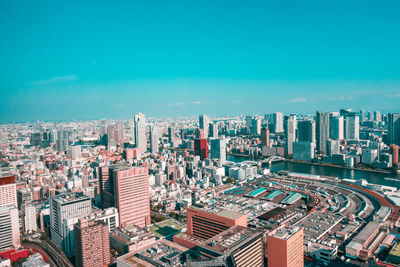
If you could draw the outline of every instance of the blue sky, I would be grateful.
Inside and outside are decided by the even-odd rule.
[[[400,1],[319,1],[211,1],[27,1],[1,0],[0,5],[0,122],[10,121],[119,118],[129,118],[140,111],[149,116],[180,116],[204,113],[212,115],[227,115],[275,112],[313,112],[317,109],[334,110],[344,107],[374,109],[386,112],[400,110]]]

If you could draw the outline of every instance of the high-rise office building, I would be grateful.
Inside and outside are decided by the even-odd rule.
[[[208,158],[208,148],[207,139],[204,139],[198,138],[194,140],[194,155],[196,156],[200,156],[201,161],[202,160]]]
[[[108,125],[107,120],[104,119],[100,121],[100,127],[99,125],[100,130],[100,134],[99,132],[100,138],[100,143],[103,145],[107,145],[108,139],[107,133]]]
[[[279,133],[284,132],[283,127],[283,114],[279,112],[275,112],[277,113],[273,113],[273,132],[275,133]]]
[[[158,130],[156,126],[155,125],[151,125],[153,126],[150,126],[149,137],[150,135],[150,151],[152,154],[156,154],[159,153],[159,145]]]
[[[42,133],[32,133],[30,139],[30,144],[33,146],[41,146],[42,138]]]
[[[294,228],[292,229],[284,228],[273,233],[268,235],[267,240],[267,244],[268,266],[291,267],[304,267],[304,247],[303,243],[304,237],[303,228]]]
[[[209,128],[210,136],[210,137],[214,138],[218,138],[219,128],[218,123],[214,123],[210,124],[210,130]]]
[[[335,140],[343,140],[344,138],[344,120],[342,116],[332,116],[330,119],[330,139]]]
[[[75,255],[76,263],[75,261],[75,266],[80,267],[99,267],[108,266],[110,263],[110,254],[109,233],[107,224],[99,221],[91,221],[86,218],[82,218],[84,219],[79,219],[78,223],[74,227]]]
[[[61,152],[65,152],[68,151],[69,147],[69,132],[65,130],[60,130],[56,133],[58,134],[56,144],[57,142],[57,151]]]
[[[355,113],[350,113],[346,115],[345,120],[345,139],[348,140],[358,140],[359,138],[359,125],[360,127],[359,120],[359,116]]]
[[[111,167],[106,167],[108,166],[100,167],[99,170],[99,184],[100,198],[101,208],[104,209],[112,207],[116,206],[115,205],[114,194],[114,190],[113,175],[112,168],[114,168],[119,165],[114,165]]]
[[[374,111],[374,121],[379,122],[382,120],[381,112],[379,111]]]
[[[171,125],[168,129],[168,140],[169,142],[173,142],[175,139],[175,127],[174,129]]]
[[[135,225],[140,227],[144,227],[150,224],[150,205],[149,186],[148,167],[128,167],[120,165],[110,168],[112,177],[114,183],[113,187],[114,191],[115,201],[114,199],[115,207],[118,208],[120,225],[124,227],[130,225]]]
[[[0,207],[3,206],[7,206],[11,205],[12,206],[17,207],[17,194],[15,180],[15,176],[6,176],[4,177],[0,177]]]
[[[211,151],[210,155],[212,159],[218,159],[222,163],[226,162],[226,140],[222,139],[211,139]]]
[[[261,121],[260,119],[256,117],[252,117],[251,122],[250,132],[251,134],[260,135],[261,133]]]
[[[330,116],[329,112],[323,112],[317,111],[316,114],[316,142],[317,150],[322,153],[325,154],[327,153],[327,140],[329,139],[330,125]]]
[[[389,145],[391,144],[400,145],[400,113],[389,113],[388,118],[388,141]]]
[[[140,148],[140,152],[143,153],[147,151],[147,147],[146,128],[145,115],[141,113],[137,113],[139,114],[135,114],[134,118],[135,130],[135,137],[136,147]]]
[[[50,204],[50,227],[51,237],[54,243],[62,249],[66,255],[70,257],[74,254],[74,244],[72,230],[73,232],[73,226],[77,221],[77,220],[90,214],[92,210],[91,205],[91,198],[82,193],[74,192],[72,193],[67,193],[54,196],[49,198]]]
[[[285,125],[286,145],[286,154],[289,155],[293,154],[293,142],[296,142],[296,135],[297,123],[296,116],[294,115],[289,115],[289,116],[285,118]]]
[[[316,142],[315,131],[315,122],[312,120],[302,120],[297,122],[297,140],[300,142],[309,142],[314,143]]]
[[[200,115],[199,118],[199,128],[203,130],[204,132],[204,138],[207,138],[208,137],[209,123],[208,116],[206,115]]]
[[[21,207],[21,209],[23,213],[23,224],[24,232],[26,233],[35,232],[37,231],[36,214],[36,207],[30,204],[23,204]]]
[[[261,145],[270,147],[270,132],[268,126],[266,129],[265,127],[261,129]]]
[[[218,234],[236,225],[247,227],[247,216],[233,211],[215,208],[219,211],[212,210],[208,211],[207,208],[199,208],[196,206],[192,206],[187,209],[187,234],[202,239],[207,239],[213,237]]]
[[[20,248],[20,239],[19,222],[18,209],[13,206],[2,206],[0,209],[0,250],[11,248]]]

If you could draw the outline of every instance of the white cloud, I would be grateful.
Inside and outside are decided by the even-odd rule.
[[[232,101],[232,104],[241,104],[244,102],[241,100],[236,100]]]
[[[301,98],[296,98],[288,99],[288,102],[291,103],[302,103],[307,102],[307,99],[303,97],[299,97]]]
[[[193,101],[192,104],[197,105],[201,104],[200,103],[200,101],[196,100],[198,101]]]
[[[78,77],[75,75],[68,75],[64,76],[60,76],[52,77],[50,79],[44,80],[33,81],[28,84],[32,85],[43,85],[60,83],[69,82],[78,80]]]
[[[181,106],[184,104],[180,102],[172,103],[171,102],[167,104],[169,107],[176,107]]]

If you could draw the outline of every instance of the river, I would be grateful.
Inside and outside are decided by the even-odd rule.
[[[270,168],[272,172],[277,172],[281,170],[285,170],[293,172],[306,173],[308,174],[329,176],[338,177],[341,179],[345,178],[358,180],[359,179],[364,179],[371,183],[398,187],[396,188],[400,188],[400,182],[396,181],[385,180],[384,178],[387,177],[400,179],[400,175],[387,174],[361,170],[354,170],[350,169],[319,165],[314,165],[302,163],[286,161],[281,161],[272,163]],[[249,157],[232,156],[234,155],[227,155],[227,160],[235,162],[239,162],[249,160]],[[263,165],[263,167],[268,167],[268,165]]]

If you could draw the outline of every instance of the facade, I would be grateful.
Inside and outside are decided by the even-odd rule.
[[[207,239],[212,237],[233,226],[238,225],[245,227],[247,227],[247,215],[245,215],[232,211],[220,209],[215,209],[211,208],[207,209],[197,208],[196,206],[192,206],[187,209],[187,234],[202,239]]]
[[[150,135],[150,151],[152,154],[156,154],[159,153],[159,145],[158,130],[156,126],[152,125],[151,127],[150,125],[149,137]]]
[[[315,144],[310,142],[304,141],[302,142],[294,142],[293,145],[293,153],[292,155],[293,159],[305,161],[310,161],[314,158]]]
[[[329,139],[330,125],[330,116],[329,112],[323,112],[317,111],[316,114],[316,144],[317,150],[323,154],[327,154],[327,140]]]
[[[300,142],[304,142],[302,141],[314,143],[316,142],[315,131],[315,122],[312,120],[302,120],[297,122],[297,140]]]
[[[339,140],[335,140],[329,139],[327,142],[327,154],[330,156],[337,154],[340,154],[341,150],[340,146],[340,142]]]
[[[399,162],[399,146],[397,145],[392,144],[391,143],[390,148],[392,155],[392,163],[397,165]]]
[[[346,115],[345,120],[345,139],[348,140],[358,140],[359,138],[359,117],[357,114],[353,113],[350,113]]]
[[[269,147],[270,145],[270,131],[268,127],[264,128],[262,128],[261,131],[261,145]]]
[[[283,128],[283,114],[279,112],[275,112],[277,113],[273,113],[273,132],[276,133],[282,133],[284,131]]]
[[[175,139],[175,128],[171,127],[168,127],[168,140],[169,142],[173,142]]]
[[[304,267],[304,248],[303,243],[304,237],[303,228],[297,228],[289,229],[283,228],[285,229],[279,230],[272,234],[269,234],[267,239],[268,261],[268,266],[293,267]]]
[[[330,119],[330,139],[335,140],[343,140],[344,138],[344,120],[342,116],[332,116]]]
[[[15,207],[17,207],[17,196],[15,180],[15,176],[6,176],[4,177],[0,177],[0,207],[3,206],[7,206],[11,205]]]
[[[24,232],[26,233],[35,232],[37,231],[36,214],[36,207],[30,204],[23,204],[21,210],[22,208],[23,216],[23,220]]]
[[[69,132],[65,130],[59,130],[57,133],[57,142],[56,140],[57,146],[57,150],[60,152],[64,152],[68,151],[69,147]]]
[[[202,138],[206,138],[208,137],[209,123],[208,116],[206,115],[200,115],[199,118],[199,127],[204,133],[204,137]]]
[[[150,209],[149,186],[148,167],[131,167],[119,166],[115,168],[111,168],[114,185],[114,193],[115,199],[114,203],[119,213],[119,221],[121,226],[125,226],[134,224],[140,227],[144,227],[150,224]]]
[[[214,159],[218,159],[222,163],[226,162],[226,141],[223,139],[211,139],[211,158]]]
[[[285,120],[286,128],[285,126],[286,140],[286,154],[289,155],[293,154],[293,142],[296,142],[296,138],[297,122],[296,117],[295,115],[291,115]]]
[[[50,197],[50,226],[51,238],[55,244],[61,248],[70,258],[74,253],[73,232],[73,226],[77,221],[80,218],[87,216],[91,213],[91,198],[81,193],[73,192],[75,193],[69,193],[53,196],[55,197]]]
[[[18,209],[13,206],[4,206],[0,208],[0,250],[8,248],[20,248],[20,239],[19,222]]]
[[[108,226],[102,222],[90,221],[86,219],[79,219],[79,221],[74,227],[75,249],[75,260],[76,258],[75,266],[80,267],[99,267],[108,266],[110,263],[110,250],[109,237]]]
[[[198,138],[194,140],[194,155],[196,156],[200,156],[201,161],[202,160],[206,158],[208,158],[208,148],[207,139],[204,139]]]
[[[389,128],[388,134],[389,144],[391,144],[400,145],[400,113],[389,113],[388,120],[388,130]]]
[[[139,148],[140,148],[140,152],[143,153],[147,151],[147,147],[146,128],[145,115],[141,113],[137,113],[139,114],[135,114],[134,118],[135,130],[135,139],[136,147]]]
[[[214,124],[210,124],[210,130],[209,128],[210,133],[210,137],[214,138],[218,138],[219,134],[218,136],[219,132],[218,123],[212,123]]]

